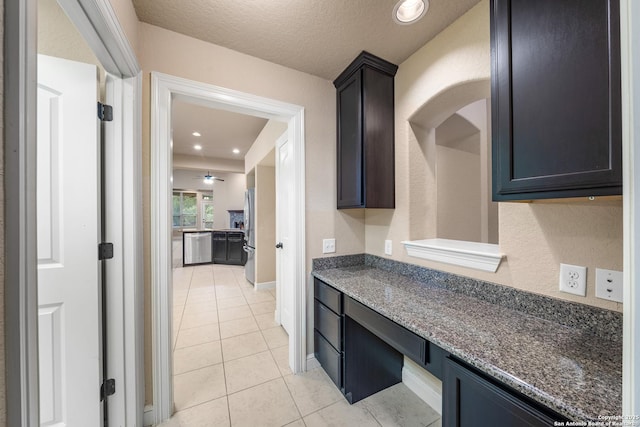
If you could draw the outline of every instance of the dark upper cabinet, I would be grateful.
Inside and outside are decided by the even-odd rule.
[[[589,196],[618,195],[622,193],[622,170],[619,17],[619,4],[617,0],[491,0],[491,7],[493,200],[498,201]]]
[[[334,82],[337,92],[337,208],[395,208],[394,159],[394,77],[398,66],[363,51],[340,75]]]

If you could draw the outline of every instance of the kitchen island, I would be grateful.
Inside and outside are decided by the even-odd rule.
[[[244,243],[244,231],[241,229],[218,229],[214,230],[184,230],[182,234],[182,250],[183,260],[182,265],[187,266],[216,263],[221,264],[243,265],[246,261],[246,254],[243,249]]]
[[[344,294],[344,300],[350,299],[376,312],[448,353],[447,359],[458,361],[478,372],[487,379],[568,419],[582,422],[601,421],[603,416],[616,416],[622,414],[622,317],[620,313],[528,293],[507,287],[368,255],[314,259],[313,276]],[[442,407],[447,410],[446,383]]]

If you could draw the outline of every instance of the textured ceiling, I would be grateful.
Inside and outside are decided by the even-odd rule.
[[[172,108],[173,152],[177,154],[197,155],[208,158],[237,159],[243,159],[247,151],[251,146],[267,122],[266,119],[220,110],[213,109],[180,101],[174,101]],[[198,151],[192,147],[196,144],[202,145],[202,150]],[[241,152],[235,155],[232,151],[233,148],[238,148]],[[192,132],[200,132],[200,137],[193,136]]]
[[[187,35],[330,80],[334,79],[363,49],[398,65],[480,0],[431,0],[428,12],[420,21],[411,25],[398,25],[392,18],[392,11],[397,0],[192,0],[185,1],[166,0],[133,0],[137,15],[141,21]]]

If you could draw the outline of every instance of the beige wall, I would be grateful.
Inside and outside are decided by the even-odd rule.
[[[258,136],[245,156],[245,173],[249,173],[260,162],[272,151],[278,138],[287,130],[288,126],[286,123],[273,120],[269,120]]]
[[[490,105],[486,99],[481,99],[462,108],[436,128],[435,133],[437,204],[437,237],[458,240],[491,243],[498,243],[497,229],[498,225],[498,203],[491,203],[490,166],[490,142],[488,132],[488,126]],[[431,139],[419,142],[424,145],[435,142]]]
[[[506,257],[497,273],[487,273],[408,257],[400,241],[436,237],[436,218],[435,166],[433,153],[423,149],[415,132],[430,133],[428,129],[415,131],[408,123],[418,111],[430,110],[435,125],[463,105],[486,96],[490,73],[489,20],[489,2],[484,0],[400,65],[396,78],[396,209],[387,211],[366,210],[366,253],[384,256],[384,239],[393,239],[393,259],[409,262],[555,297],[621,311],[621,304],[594,298],[595,267],[622,270],[622,201],[597,200],[592,202],[586,200],[530,203],[499,203],[499,244]],[[588,267],[587,298],[561,293],[558,289],[559,263],[577,264]],[[447,89],[465,86],[476,92],[470,99],[453,89],[453,101],[442,103]],[[439,107],[428,106],[431,101]]]
[[[255,220],[256,248],[255,258],[256,262],[256,283],[267,283],[276,281],[276,192],[275,167],[258,164],[255,168],[255,208],[256,216]],[[275,151],[272,147],[270,157],[275,157]]]
[[[310,271],[312,258],[321,256],[322,238],[336,237],[338,254],[360,253],[364,251],[364,211],[348,212],[336,211],[335,124],[335,91],[331,82],[294,70],[150,25],[141,23],[138,30],[140,62],[144,71],[143,100],[143,156],[145,276],[145,353],[147,402],[151,402],[150,265],[150,188],[149,184],[150,162],[149,128],[150,100],[150,71],[156,71],[299,105],[305,107],[306,195],[306,240],[307,270]],[[308,317],[308,337],[312,337],[312,318]],[[312,338],[308,343],[308,350],[312,351]],[[306,285],[311,289],[310,274]],[[308,292],[310,305],[313,292]]]
[[[3,182],[0,186],[0,426],[6,425],[6,395],[5,372],[5,354],[4,309],[5,269],[4,240],[4,150],[4,83],[3,79],[4,63],[4,57],[3,53],[4,43],[4,0],[0,0],[0,104],[0,182]]]
[[[245,157],[245,171],[248,175],[248,180],[252,180],[256,190],[256,252],[255,256],[256,268],[256,283],[268,283],[276,280],[276,256],[275,241],[276,237],[275,192],[275,144],[277,140],[288,128],[287,123],[270,120],[261,131]]]
[[[437,237],[456,240],[462,240],[478,242],[482,241],[480,208],[481,210],[480,175],[480,154],[473,149],[478,147],[480,142],[479,132],[463,139],[455,140],[455,147],[440,142],[438,136],[438,129],[436,132],[437,172],[436,174],[437,190]]]

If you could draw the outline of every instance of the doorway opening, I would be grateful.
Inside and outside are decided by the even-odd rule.
[[[290,238],[287,248],[290,252],[292,262],[288,264],[293,306],[291,310],[293,322],[289,336],[288,359],[290,369],[295,373],[304,371],[306,367],[306,342],[305,249],[304,214],[305,210],[304,193],[304,151],[303,108],[269,99],[157,73],[152,73],[152,118],[151,122],[152,172],[152,277],[154,408],[154,420],[159,422],[171,416],[174,404],[172,366],[172,321],[173,294],[171,260],[172,234],[170,230],[173,162],[171,143],[172,103],[179,101],[286,123],[290,158],[290,191],[289,218]]]

